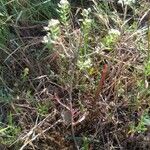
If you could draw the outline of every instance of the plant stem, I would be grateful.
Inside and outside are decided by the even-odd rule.
[[[147,34],[148,42],[148,50],[147,59],[149,62],[150,50],[150,19],[148,19],[148,36]]]

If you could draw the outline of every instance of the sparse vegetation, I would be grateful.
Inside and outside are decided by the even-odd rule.
[[[73,1],[62,0],[58,1],[35,0],[11,0],[13,1],[0,0],[0,149],[19,150],[41,149],[46,150],[54,149],[59,150],[72,150],[76,149],[85,150],[112,150],[116,149],[125,150],[136,149],[134,150],[150,149],[150,138],[149,134],[150,128],[150,91],[149,87],[150,77],[150,60],[149,55],[150,51],[149,10],[150,3],[145,0],[138,1],[132,0],[100,1],[101,0],[83,1],[85,0]]]

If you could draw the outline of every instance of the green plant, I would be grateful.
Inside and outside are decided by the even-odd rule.
[[[87,60],[80,59],[82,60],[78,60],[77,65],[81,71],[83,70],[87,70],[91,68],[92,66],[92,62],[90,58],[85,59]]]
[[[135,132],[139,133],[143,133],[148,130],[148,126],[150,125],[150,115],[149,115],[147,110],[145,110],[143,114],[141,116],[137,125],[136,127],[133,123],[130,127],[130,129],[129,133],[137,133]]]
[[[44,35],[43,42],[46,43],[48,48],[51,49],[53,44],[56,42],[60,35],[60,26],[59,28],[60,22],[59,21],[55,19],[51,19],[49,22],[48,26],[44,28],[47,32],[47,34],[45,37]]]
[[[38,104],[37,109],[37,110],[39,114],[39,115],[43,116],[49,113],[48,112],[50,106],[47,104],[48,105],[45,104],[41,105],[43,104]]]
[[[83,145],[81,149],[82,150],[89,150],[89,139],[85,137],[83,137]]]
[[[66,0],[61,0],[59,4],[58,5],[59,9],[57,10],[59,14],[61,22],[64,26],[66,29],[68,27],[70,22],[69,23],[70,17],[70,3]]]
[[[146,62],[144,71],[145,75],[145,76],[149,76],[150,74],[150,61]]]
[[[93,21],[90,17],[91,9],[90,8],[88,9],[83,9],[82,13],[83,19],[81,19],[81,30],[83,34],[83,40],[84,44],[83,51],[81,48],[81,57],[82,55],[86,57],[86,56],[88,53],[89,43],[90,39],[88,38],[91,36],[89,36]]]
[[[83,19],[80,19],[81,23],[81,34],[76,38],[80,38],[80,40],[75,39],[73,36],[75,36],[74,27],[73,29],[71,18],[72,20],[70,13],[71,13],[70,6],[69,2],[65,0],[62,0],[58,5],[59,20],[53,19],[52,18],[49,22],[49,25],[46,27],[45,28],[47,32],[47,34],[44,38],[43,41],[49,48],[52,52],[56,46],[58,50],[58,45],[62,50],[63,48],[64,52],[60,51],[58,51],[58,55],[61,57],[61,61],[62,61],[64,65],[60,67],[62,68],[64,66],[65,70],[66,69],[66,65],[70,65],[71,61],[70,59],[74,59],[76,62],[73,63],[80,69],[80,71],[89,69],[91,66],[91,61],[90,57],[86,56],[89,52],[89,40],[90,42],[89,36],[91,28],[92,23],[92,19],[90,19],[89,15],[91,10],[89,9],[85,9],[82,11],[82,15]],[[63,70],[63,77],[65,73],[66,79],[69,77],[68,74],[66,74]],[[76,45],[79,45],[79,47],[76,47]],[[69,57],[69,61],[67,60]]]
[[[3,124],[0,124],[0,135],[2,138],[1,143],[8,145],[12,144],[17,138],[19,133],[20,133],[21,130],[20,127],[18,127],[14,124],[13,119],[12,113],[10,113],[7,118],[8,118],[8,123],[6,127],[3,126]]]
[[[111,29],[108,33],[108,35],[107,35],[103,38],[103,42],[102,43],[104,47],[105,48],[109,50],[112,50],[113,48],[116,44],[120,38],[121,33],[119,33],[121,32],[115,29]]]
[[[70,16],[69,17],[70,10],[70,6],[68,2],[69,1],[63,0],[61,0],[59,4],[58,5],[59,9],[57,10],[59,14],[60,20],[60,21],[57,19],[51,19],[49,22],[48,26],[44,28],[47,32],[47,35],[44,37],[43,42],[47,44],[49,47],[49,49],[52,49],[53,47],[52,43],[53,44],[57,44],[58,41],[60,37],[61,33],[61,27],[60,23],[61,23],[66,27],[64,28],[68,29]]]

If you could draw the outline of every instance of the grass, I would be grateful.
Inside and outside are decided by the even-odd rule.
[[[20,1],[13,0],[9,2],[1,0],[0,13],[0,96],[0,147],[19,150],[32,149],[81,149],[85,150],[122,149],[149,149],[149,124],[150,120],[149,107],[150,107],[149,100],[150,96],[149,89],[149,76],[150,72],[149,55],[149,29],[148,20],[146,15],[149,9],[149,3],[144,1],[120,4],[109,2],[92,1],[90,5],[84,1],[79,4],[74,2],[62,1]]]

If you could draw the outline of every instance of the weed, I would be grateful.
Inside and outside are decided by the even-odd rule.
[[[38,110],[36,111],[40,114],[39,115],[43,116],[49,113],[48,112],[50,106],[48,105],[44,105],[38,104],[37,108]]]
[[[105,36],[103,40],[103,42],[104,48],[110,50],[110,51],[114,49],[113,48],[117,43],[120,38],[121,33],[120,32],[120,31],[113,29],[112,29],[107,33],[109,34]]]
[[[11,113],[10,113],[7,118],[8,118],[8,126],[4,127],[4,125],[2,124],[0,124],[0,135],[2,139],[1,138],[1,143],[8,145],[12,144],[17,138],[19,133],[20,133],[21,129],[14,124],[13,122],[13,118]]]

